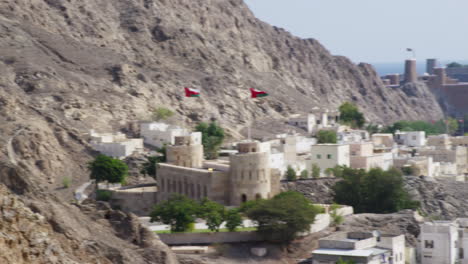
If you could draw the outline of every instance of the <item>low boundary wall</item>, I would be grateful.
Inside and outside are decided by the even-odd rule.
[[[199,245],[219,243],[228,243],[249,242],[253,242],[264,241],[264,239],[254,231],[249,232],[230,232],[208,233],[191,233],[169,234],[158,234],[162,242],[170,246],[177,245]]]

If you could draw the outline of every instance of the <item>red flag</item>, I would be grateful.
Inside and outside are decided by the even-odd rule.
[[[251,98],[265,97],[269,95],[269,94],[263,91],[257,90],[253,88],[250,88],[251,94]]]
[[[199,97],[200,95],[200,91],[196,89],[190,88],[185,87],[185,96],[188,97]]]

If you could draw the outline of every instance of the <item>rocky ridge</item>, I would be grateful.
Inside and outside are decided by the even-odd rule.
[[[112,1],[98,0],[68,1],[64,0],[2,0],[0,7],[0,182],[7,187],[2,194],[5,209],[24,216],[23,222],[5,221],[5,235],[19,238],[16,243],[6,242],[0,246],[11,247],[12,256],[5,255],[5,261],[20,255],[25,263],[34,255],[39,263],[176,263],[175,257],[153,235],[136,225],[132,217],[97,206],[70,204],[72,190],[88,179],[86,164],[94,154],[87,142],[86,132],[92,128],[102,131],[120,130],[131,131],[139,120],[147,120],[153,107],[165,106],[174,110],[183,122],[190,123],[215,117],[233,133],[255,119],[284,117],[290,113],[305,112],[313,106],[337,107],[344,100],[354,101],[367,113],[370,120],[382,122],[395,121],[403,116],[408,119],[435,119],[443,114],[427,90],[420,90],[426,96],[415,96],[410,102],[404,90],[392,90],[384,87],[372,68],[366,64],[356,65],[346,58],[332,55],[316,40],[296,38],[287,32],[259,21],[241,0],[116,0]],[[48,238],[27,252],[23,252],[19,243],[36,243],[34,238],[25,237],[18,228],[29,224],[36,226],[40,236]],[[184,85],[202,89],[203,96],[196,100],[183,99],[181,89]],[[248,87],[267,90],[271,95],[268,100],[256,101],[248,99]],[[62,188],[64,178],[72,179],[71,189]],[[123,223],[131,225],[130,233],[120,233]],[[13,200],[21,201],[18,206],[11,206]]]

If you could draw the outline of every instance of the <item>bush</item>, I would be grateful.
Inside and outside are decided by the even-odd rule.
[[[266,200],[262,199],[258,199],[260,200],[252,200],[242,203],[240,207],[239,208],[239,212],[245,214],[251,209],[255,207],[261,203],[262,203]]]
[[[219,232],[220,227],[224,220],[225,213],[225,209],[224,206],[216,202],[208,200],[206,197],[205,199],[200,202],[199,210],[198,215],[201,218],[205,219],[207,225],[210,230],[215,232]]]
[[[238,210],[236,209],[231,209],[226,212],[225,220],[226,222],[226,228],[231,232],[235,232],[238,227],[242,225],[242,218]]]
[[[112,196],[112,192],[107,190],[96,190],[96,200],[101,201],[107,201],[107,202],[111,200]]]
[[[339,107],[340,115],[340,122],[347,125],[351,126],[353,128],[361,128],[365,125],[365,120],[364,116],[359,110],[357,106],[349,102],[346,102]]]
[[[297,178],[296,171],[290,166],[287,167],[286,175],[286,179],[289,181],[295,181]]]
[[[202,142],[204,149],[205,155],[207,159],[216,159],[218,156],[218,151],[224,140],[225,134],[223,128],[218,125],[214,121],[209,124],[203,122],[198,124],[195,130],[202,133]]]
[[[170,199],[157,205],[151,213],[151,222],[158,221],[171,226],[171,232],[185,232],[189,230],[191,226],[195,221],[197,215],[200,211],[199,204],[193,200],[188,198],[185,195],[173,194]]]
[[[316,206],[312,205],[303,195],[297,192],[292,192],[290,191],[281,193],[269,200],[267,200],[250,209],[247,213],[248,217],[258,223],[258,232],[268,240],[279,241],[290,241],[296,238],[298,233],[310,230],[310,226],[314,221],[316,216],[319,212]]]
[[[71,179],[68,177],[64,177],[62,180],[63,189],[64,188],[69,188],[71,185]]]
[[[340,225],[344,222],[344,218],[343,216],[338,214],[337,210],[335,209],[330,212],[330,215],[332,219],[332,224],[336,226]]]
[[[90,178],[95,180],[96,183],[104,181],[111,183],[124,183],[128,172],[128,167],[123,161],[109,157],[105,155],[98,155],[93,162],[88,163],[88,168],[90,171]]]
[[[401,168],[401,172],[402,170],[403,175],[409,176],[414,175],[415,172],[414,167],[410,166],[405,166]]]
[[[159,107],[155,109],[154,108],[153,115],[153,120],[158,121],[166,120],[173,116],[174,114],[175,113],[171,110],[167,108],[163,107]]]
[[[300,177],[301,179],[305,179],[309,178],[309,174],[307,170],[305,170],[305,169],[301,171]]]
[[[318,144],[336,144],[337,142],[337,134],[335,131],[327,130],[320,130],[317,135],[317,140]]]
[[[400,121],[396,122],[392,125],[385,128],[382,132],[389,133],[395,133],[397,130],[402,131],[424,131],[428,135],[433,135],[444,134],[448,131],[449,134],[454,134],[458,130],[459,126],[458,121],[452,118],[448,118],[447,120],[440,120],[436,122],[416,121]]]
[[[321,173],[321,171],[320,167],[316,164],[314,164],[316,163],[312,164],[312,177],[315,178],[319,178]]]
[[[345,168],[341,168],[341,176],[343,180],[336,183],[333,189],[335,193],[334,200],[338,203],[353,206],[356,213],[391,213],[399,211],[403,209],[417,209],[419,202],[410,200],[408,192],[403,187],[403,178],[401,173],[395,169],[391,169],[387,171],[378,168],[367,171],[360,169]]]

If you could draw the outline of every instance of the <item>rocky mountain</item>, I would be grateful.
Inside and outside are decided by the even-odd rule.
[[[1,0],[0,8],[0,182],[6,186],[2,191],[2,217],[5,221],[0,246],[11,249],[11,256],[4,255],[5,262],[20,256],[20,262],[29,263],[33,255],[38,263],[176,263],[175,257],[155,237],[137,226],[131,217],[99,206],[70,205],[71,191],[88,179],[86,164],[94,154],[87,142],[86,133],[91,129],[132,131],[137,121],[148,119],[153,108],[163,106],[173,109],[181,120],[187,124],[214,117],[233,133],[255,119],[283,117],[291,113],[304,112],[315,106],[335,107],[344,101],[353,101],[362,108],[370,120],[384,122],[400,119],[436,119],[442,115],[441,109],[427,89],[418,90],[419,95],[411,96],[412,90],[385,88],[372,68],[366,64],[356,65],[344,57],[332,56],[317,40],[297,38],[283,30],[257,20],[242,0],[87,0],[77,1],[55,0]],[[184,85],[202,89],[203,97],[189,100],[181,95]],[[266,100],[250,100],[247,91],[249,87],[265,90],[272,95]],[[128,234],[121,234],[121,223],[132,223]],[[70,188],[62,188],[62,181],[67,178],[73,180]],[[21,229],[28,225],[38,231],[31,233]],[[25,244],[35,246],[29,251],[21,251]]]

